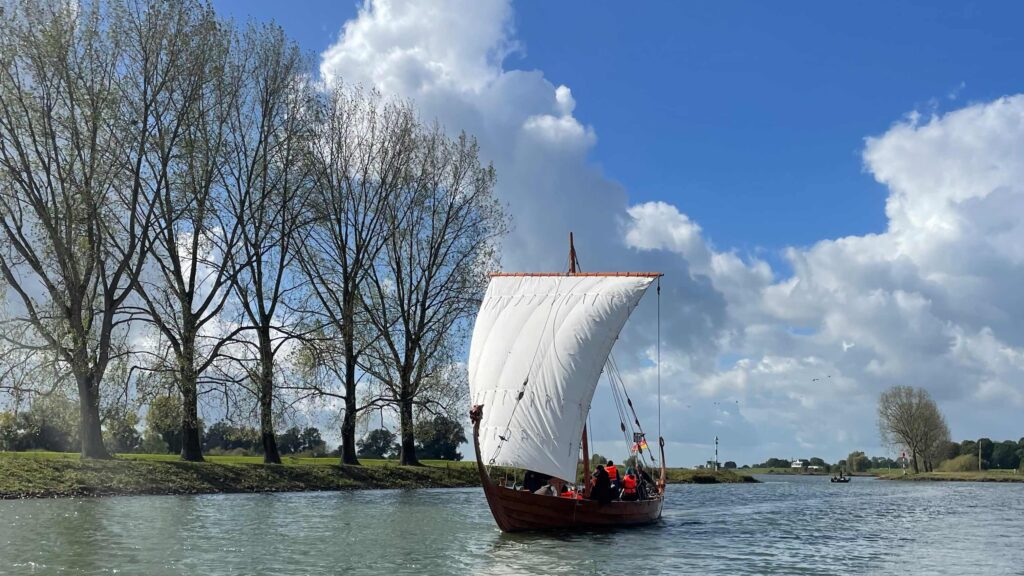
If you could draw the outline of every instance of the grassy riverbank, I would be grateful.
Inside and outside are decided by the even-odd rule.
[[[284,465],[263,465],[258,458],[232,457],[211,457],[204,463],[183,462],[170,455],[132,455],[108,461],[82,461],[76,455],[29,453],[25,454],[0,454],[0,498],[55,497],[125,495],[314,491],[368,488],[424,488],[473,486],[479,483],[475,469],[456,463],[427,461],[424,467],[405,467],[378,461],[368,461],[365,466],[339,466],[336,459],[285,459]]]
[[[672,484],[708,484],[731,483],[758,483],[756,479],[745,473],[741,474],[731,470],[720,470],[718,471],[695,469],[668,468],[666,472],[667,479],[667,483]]]
[[[129,495],[316,491],[357,489],[466,487],[480,485],[474,462],[425,461],[422,467],[398,466],[393,460],[362,460],[364,466],[339,466],[335,458],[284,458],[284,465],[264,465],[258,457],[210,456],[205,463],[186,463],[171,455],[126,455],[110,461],[83,461],[75,454],[33,452],[29,453],[0,453],[0,499],[24,498]],[[756,481],[752,478],[727,471],[714,472],[698,470],[670,469],[667,474],[669,483],[727,483]]]
[[[988,470],[984,471],[964,472],[934,472],[914,474],[910,473],[905,475],[898,473],[881,474],[877,477],[885,480],[904,481],[944,481],[967,482],[1024,482],[1024,474],[1010,470]]]

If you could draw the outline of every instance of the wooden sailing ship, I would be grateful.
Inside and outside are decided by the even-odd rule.
[[[618,334],[650,285],[662,275],[655,273],[580,273],[571,234],[568,273],[516,274],[493,274],[475,324],[468,364],[475,457],[485,495],[496,524],[504,531],[635,526],[654,522],[661,518],[665,487],[664,440],[659,437],[660,476],[642,500],[601,502],[589,499],[591,489],[586,421],[594,391]],[[582,499],[540,494],[494,482],[488,472],[491,466],[528,470],[578,485]],[[577,479],[578,463],[582,452],[582,480]],[[632,449],[643,457],[644,449],[635,444]]]

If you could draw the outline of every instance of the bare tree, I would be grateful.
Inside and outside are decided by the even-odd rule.
[[[237,83],[232,83],[226,72],[230,40],[211,10],[190,2],[176,3],[189,31],[182,39],[186,56],[180,60],[178,74],[170,80],[167,95],[157,103],[167,113],[157,114],[156,137],[151,147],[155,165],[161,166],[161,185],[154,190],[155,223],[143,232],[154,253],[136,288],[147,309],[149,321],[156,327],[167,346],[155,351],[153,360],[147,363],[149,369],[169,372],[182,400],[182,459],[189,461],[202,461],[198,403],[200,381],[217,357],[216,352],[226,340],[208,326],[219,317],[230,291],[231,267],[226,264],[238,239],[238,221],[225,216],[225,192],[218,172],[223,158],[230,103],[236,96]]]
[[[359,336],[367,332],[367,321],[361,298],[368,276],[389,235],[388,206],[407,182],[415,148],[416,116],[409,103],[383,103],[379,95],[337,86],[323,98],[311,145],[313,183],[310,207],[314,221],[299,245],[298,261],[308,281],[307,316],[320,326],[314,357],[321,370],[306,381],[318,394],[336,397],[344,402],[341,463],[358,464],[355,433],[357,417],[361,408],[357,401],[358,366],[366,339]],[[330,382],[340,382],[340,386],[331,386]]]
[[[931,470],[936,448],[949,438],[949,431],[944,419],[935,402],[925,389],[906,386],[895,386],[881,394],[878,407],[880,435],[885,443],[901,446],[910,452],[913,470],[916,474],[923,465],[926,470]]]
[[[225,183],[228,209],[239,230],[239,247],[230,254],[229,267],[241,326],[232,340],[241,372],[236,382],[250,391],[257,400],[265,463],[281,463],[274,434],[275,359],[283,346],[298,335],[294,329],[297,323],[286,300],[296,295],[300,275],[292,273],[296,239],[308,216],[306,205],[308,163],[304,155],[308,140],[310,102],[305,63],[297,47],[275,26],[250,27],[238,42],[229,74],[240,82],[237,99],[232,100],[222,175]]]
[[[81,452],[87,458],[108,458],[102,439],[100,412],[101,385],[110,363],[126,352],[120,345],[137,311],[128,302],[148,251],[143,233],[152,223],[152,205],[148,200],[166,184],[164,166],[150,151],[171,79],[179,73],[183,41],[189,32],[175,7],[128,1],[73,4],[56,0],[51,2],[16,2],[6,5],[0,38],[0,270],[15,294],[3,334],[29,334],[17,327],[30,327],[31,339],[9,343],[44,350],[74,375],[79,396]]]
[[[367,352],[365,367],[379,383],[385,400],[397,408],[401,430],[401,464],[417,465],[414,434],[414,406],[424,410],[441,409],[460,398],[451,396],[446,372],[452,369],[456,349],[463,343],[468,332],[467,319],[474,314],[484,292],[488,273],[497,266],[497,241],[507,228],[505,212],[492,194],[496,176],[492,167],[481,165],[476,142],[464,135],[455,140],[447,138],[438,126],[419,132],[411,181],[388,203],[388,237],[379,259],[369,275],[369,288],[364,299],[368,318],[375,329],[373,343]]]

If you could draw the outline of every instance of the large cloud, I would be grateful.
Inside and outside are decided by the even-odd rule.
[[[947,412],[955,436],[989,435],[1003,438],[1020,432],[1011,429],[1009,414],[1023,406],[1024,331],[1017,322],[1024,312],[1024,299],[1017,294],[1024,278],[1021,215],[1024,214],[1024,98],[1005,98],[924,121],[915,114],[896,124],[882,136],[866,139],[864,167],[890,189],[887,232],[825,241],[785,252],[793,275],[782,279],[763,261],[714,247],[699,226],[678,207],[662,202],[631,205],[625,190],[587,160],[597,132],[573,116],[576,102],[570,88],[550,82],[541,71],[506,69],[506,57],[519,49],[512,26],[512,7],[504,0],[413,2],[407,0],[370,0],[322,55],[321,72],[328,79],[374,86],[386,93],[412,98],[426,118],[436,118],[451,130],[466,130],[478,137],[485,158],[493,162],[499,175],[498,193],[507,203],[516,223],[504,249],[507,269],[564,269],[567,231],[577,234],[584,269],[657,269],[666,272],[662,299],[663,383],[670,462],[690,464],[710,457],[711,441],[717,433],[728,448],[725,457],[751,463],[769,456],[842,456],[854,449],[878,450],[873,405],[881,388],[901,382],[929,387]],[[616,353],[644,414],[654,415],[654,298],[648,299],[624,336]],[[601,392],[595,400],[594,421],[612,419],[614,424],[596,429],[598,450],[618,455],[616,422]]]

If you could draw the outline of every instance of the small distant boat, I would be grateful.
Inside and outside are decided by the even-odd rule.
[[[586,424],[593,394],[618,334],[647,289],[661,273],[578,273],[576,255],[570,234],[569,273],[493,274],[474,326],[467,369],[472,401],[470,414],[476,462],[486,500],[499,529],[507,532],[550,529],[576,529],[634,526],[656,522],[662,514],[666,476],[663,441],[660,437],[660,477],[642,500],[601,502],[590,499],[589,447]],[[543,495],[493,482],[489,473],[489,466],[528,470],[576,485],[583,498]],[[647,446],[640,429],[633,451],[640,458]],[[577,467],[582,459],[583,478],[577,478]]]
[[[850,483],[850,477],[844,475],[841,471],[839,476],[834,476],[829,480],[833,483]]]

